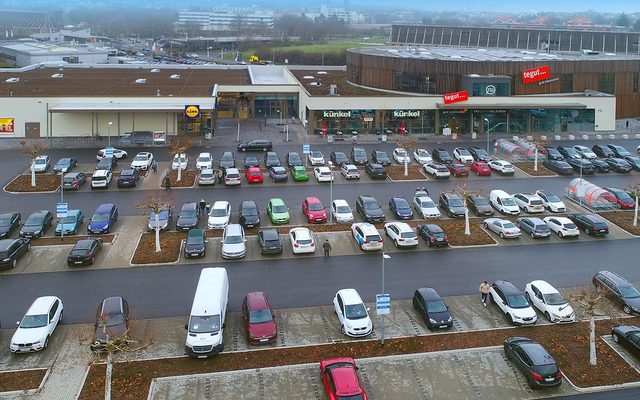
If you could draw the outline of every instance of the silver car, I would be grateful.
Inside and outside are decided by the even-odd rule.
[[[550,237],[551,232],[548,226],[542,219],[535,217],[522,217],[517,219],[516,224],[520,229],[531,236],[531,238],[546,238]]]
[[[509,238],[518,238],[521,234],[521,230],[515,225],[510,221],[504,219],[494,218],[489,218],[484,220],[483,224],[485,228],[490,230],[499,235],[502,239]]]
[[[198,184],[201,185],[215,185],[216,177],[216,173],[212,170],[214,169],[207,168],[201,170],[198,176]]]

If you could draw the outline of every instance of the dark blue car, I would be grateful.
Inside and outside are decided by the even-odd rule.
[[[88,234],[100,234],[109,233],[114,223],[117,221],[118,213],[117,207],[113,204],[107,203],[99,206],[94,213],[88,225],[87,230]]]

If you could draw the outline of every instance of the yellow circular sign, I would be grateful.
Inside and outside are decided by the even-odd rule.
[[[190,118],[195,118],[199,115],[200,111],[199,112],[199,107],[191,105],[193,106],[190,106],[186,107],[185,112],[186,116]]]

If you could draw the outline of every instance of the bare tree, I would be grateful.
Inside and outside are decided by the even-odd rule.
[[[401,138],[396,141],[396,145],[404,150],[405,150],[407,156],[404,163],[404,176],[408,176],[408,170],[409,158],[412,152],[418,148],[418,141],[413,138]]]
[[[463,199],[463,204],[465,212],[465,235],[471,235],[470,229],[469,212],[467,205],[467,197],[471,195],[477,195],[481,194],[481,190],[472,190],[468,188],[468,182],[469,181],[465,180],[462,186],[458,185],[454,191],[457,194]]]
[[[185,156],[187,152],[190,148],[190,143],[180,143],[179,139],[175,139],[170,142],[169,149],[169,153],[171,157],[175,157],[177,154],[178,158]],[[180,163],[178,163],[177,174],[177,181],[181,181],[181,174],[182,168]]]
[[[637,227],[638,219],[638,209],[639,207],[638,202],[640,195],[640,183],[636,183],[631,185],[626,189],[633,198],[634,196],[635,200],[634,214],[633,225]]]
[[[529,141],[534,147],[535,145],[534,154],[534,171],[538,172],[538,159],[539,153],[542,148],[548,144],[548,142],[540,139],[534,139]]]
[[[135,208],[149,211],[154,213],[155,221],[155,244],[156,252],[161,252],[160,237],[160,231],[159,214],[161,211],[173,208],[175,204],[174,200],[163,191],[155,191],[150,193],[145,200],[135,204]]]
[[[34,187],[36,186],[35,163],[35,159],[39,156],[46,147],[42,141],[38,140],[33,140],[29,142],[24,140],[20,142],[24,155],[31,159],[31,167],[30,165],[31,173],[31,186]]]

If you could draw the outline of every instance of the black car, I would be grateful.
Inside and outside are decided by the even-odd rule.
[[[640,315],[640,292],[637,288],[624,278],[617,274],[609,271],[604,270],[594,274],[592,281],[595,287],[600,289],[615,303],[621,305],[625,313],[630,314]]]
[[[512,337],[505,340],[504,345],[505,356],[514,363],[526,377],[528,385],[533,389],[541,387],[553,387],[561,385],[563,376],[556,362],[544,347],[538,343],[530,339],[522,337]]]
[[[259,162],[258,158],[254,155],[246,155],[244,159],[244,165],[245,169],[247,169],[251,167],[259,167]]]
[[[468,148],[468,150],[476,162],[477,161],[483,161],[487,163],[491,161],[492,159],[490,155],[486,152],[486,150],[480,147],[476,146],[473,146]]]
[[[353,164],[358,165],[364,165],[368,163],[368,160],[366,152],[363,148],[359,147],[353,147],[351,150],[351,157]]]
[[[58,161],[54,167],[54,172],[66,173],[71,171],[73,168],[77,167],[77,159],[73,158],[63,158]]]
[[[543,161],[543,166],[551,171],[555,172],[559,175],[573,175],[574,171],[573,167],[565,161],[557,160],[552,160],[548,159]]]
[[[286,156],[286,163],[289,168],[293,167],[294,166],[302,166],[303,162],[300,156],[297,152],[288,152]]]
[[[246,228],[260,226],[259,210],[257,205],[254,201],[246,200],[242,201],[239,207],[239,222],[242,226]]]
[[[198,203],[194,202],[190,202],[183,205],[177,219],[176,226],[176,231],[187,231],[190,229],[198,228],[197,227],[199,220],[200,212]]]
[[[261,254],[278,254],[282,253],[283,249],[283,245],[277,230],[275,229],[263,229],[258,232],[257,241],[261,251]]]
[[[615,157],[619,158],[623,158],[632,154],[622,146],[612,144],[608,144],[607,147],[613,152],[614,156]]]
[[[465,217],[465,212],[464,201],[462,197],[455,193],[449,192],[445,192],[440,195],[439,200],[439,206],[448,216],[453,218],[458,217]]]
[[[17,228],[18,228],[21,222],[21,214],[16,212],[6,213],[0,214],[0,240],[7,237]]]
[[[95,170],[109,170],[113,171],[115,169],[117,162],[117,158],[113,156],[108,156],[110,157],[105,157],[100,160],[97,164],[95,168]]]
[[[597,144],[592,147],[592,151],[598,156],[604,158],[613,157],[616,155],[615,154],[608,146],[604,145]]]
[[[68,190],[72,189],[77,190],[86,182],[86,174],[81,172],[72,172],[64,175],[62,184],[64,190]]]
[[[375,198],[371,196],[364,195],[357,198],[356,205],[356,211],[368,222],[383,222],[385,218],[384,212]]]
[[[92,238],[88,239],[84,239],[77,241],[67,257],[67,266],[93,264],[97,254],[102,247],[102,240],[99,238]]]
[[[279,157],[276,152],[271,151],[267,151],[264,158],[264,163],[266,167],[267,168],[275,166],[281,166],[281,163]]]
[[[415,291],[413,298],[413,307],[425,321],[427,328],[431,330],[435,328],[442,329],[447,329],[453,327],[453,318],[449,312],[449,308],[434,288],[420,288]]]
[[[200,257],[205,257],[206,253],[206,241],[207,243],[205,232],[203,229],[190,229],[188,233],[184,248],[184,254],[185,258]]]
[[[582,158],[578,152],[572,147],[566,146],[559,146],[558,145],[557,150],[565,159],[580,159]]]
[[[494,215],[494,210],[491,206],[488,199],[480,195],[472,194],[467,196],[467,206],[471,212],[472,212],[477,216],[490,216]]]
[[[422,237],[426,242],[429,247],[434,246],[440,247],[443,246],[448,246],[448,236],[444,232],[438,225],[432,224],[427,224],[423,225],[418,225],[417,230],[418,235]]]
[[[229,151],[225,151],[222,155],[219,161],[219,168],[222,169],[231,168],[235,168],[236,163],[235,162],[235,157],[233,153]]]
[[[440,148],[437,148],[432,151],[432,157],[433,161],[435,161],[439,163],[446,164],[452,163],[454,161],[449,152],[444,149]]]
[[[32,213],[28,218],[24,224],[20,231],[20,237],[35,238],[43,236],[46,230],[51,226],[53,219],[52,213],[47,210],[40,210]]]
[[[330,155],[330,160],[335,164],[339,166],[341,166],[344,164],[348,164],[350,163],[348,157],[342,152],[332,152]]]
[[[97,309],[96,318],[94,325],[94,337],[90,347],[93,352],[98,353],[108,350],[107,343],[107,334],[116,345],[128,339],[130,326],[129,308],[127,300],[120,296],[105,298],[100,304]]]
[[[594,167],[595,171],[602,173],[608,173],[610,169],[608,164],[606,161],[599,159],[591,159],[590,161]]]
[[[384,166],[392,164],[390,159],[385,151],[378,150],[374,150],[371,154],[371,159],[373,163],[377,163],[382,165]]]
[[[557,149],[553,147],[547,146],[545,149],[547,153],[547,159],[552,160],[564,160],[563,156]]]
[[[381,164],[373,163],[368,163],[365,167],[365,172],[373,179],[386,179],[387,175],[386,172]]]
[[[578,173],[582,172],[583,175],[590,175],[595,173],[595,168],[593,164],[589,160],[573,158],[569,158],[565,161]]]
[[[136,186],[139,179],[139,173],[137,169],[125,169],[121,171],[117,181],[117,186],[120,187],[128,186],[129,187]]]
[[[634,156],[625,156],[623,159],[628,163],[630,164],[633,170],[640,171],[640,157]]]
[[[413,212],[410,205],[407,200],[401,197],[392,197],[389,201],[389,208],[395,215],[399,219],[404,219],[404,220],[413,218]]]
[[[17,265],[17,261],[20,257],[31,249],[31,244],[30,239],[26,238],[19,238],[15,239],[4,239],[0,240],[0,266],[5,267],[9,267],[13,268]]]
[[[608,226],[603,219],[596,215],[590,214],[574,214],[568,217],[579,229],[584,231],[589,235],[597,235],[595,236],[605,235],[609,234],[609,230]]]
[[[637,357],[640,358],[640,327],[631,325],[616,325],[612,330],[612,339],[617,343],[621,345],[626,348],[630,352]]]
[[[272,142],[265,140],[253,140],[248,142],[240,143],[237,146],[238,151],[264,151],[264,152],[272,150],[273,146]]]
[[[609,166],[612,171],[623,173],[627,173],[631,171],[632,167],[628,162],[623,159],[614,157],[610,157],[605,160]]]

